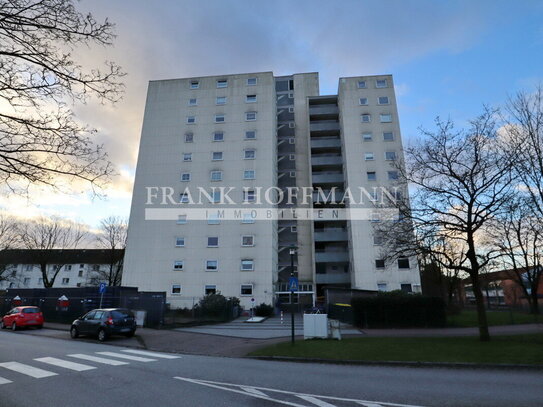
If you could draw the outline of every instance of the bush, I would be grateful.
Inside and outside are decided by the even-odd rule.
[[[255,316],[264,317],[269,317],[273,315],[274,311],[274,307],[265,303],[261,303],[261,304],[255,307]]]
[[[231,307],[228,307],[228,301],[223,295],[219,293],[209,294],[202,298],[197,305],[200,315],[208,317],[223,317],[227,311]]]
[[[440,298],[428,297],[424,297],[419,294],[409,294],[400,291],[396,292],[380,293],[376,296],[364,298],[352,299],[353,323],[357,326],[365,328],[393,328],[416,327],[444,327],[446,324],[446,309],[444,301]]]

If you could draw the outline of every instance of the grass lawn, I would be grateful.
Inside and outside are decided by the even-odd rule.
[[[520,312],[500,311],[487,311],[487,317],[489,326],[517,324],[537,323],[535,322],[543,323],[543,315],[534,315]],[[477,314],[475,310],[463,310],[460,314],[447,316],[447,326],[452,327],[474,327],[478,326],[477,321]]]
[[[276,356],[299,357],[345,360],[385,361],[455,362],[464,363],[507,364],[543,364],[543,334],[528,334],[513,336],[495,336],[490,342],[482,343],[476,337],[433,338],[424,337],[420,338],[350,338],[339,341],[333,340],[316,340],[297,341],[293,347],[289,341],[260,349],[250,354],[250,356]]]

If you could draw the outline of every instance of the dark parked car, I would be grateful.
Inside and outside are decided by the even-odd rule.
[[[136,328],[136,321],[134,315],[130,310],[121,308],[110,308],[106,309],[97,309],[93,310],[73,321],[70,331],[71,337],[74,339],[82,335],[96,336],[99,341],[105,341],[109,336],[117,334],[131,337],[135,334]]]

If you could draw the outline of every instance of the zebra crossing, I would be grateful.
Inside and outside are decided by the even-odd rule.
[[[159,360],[172,359],[179,359],[181,356],[156,352],[132,349],[122,349],[118,351],[102,351],[92,354],[84,353],[68,354],[62,357],[44,357],[34,358],[30,363],[23,363],[15,361],[4,362],[0,362],[0,385],[5,385],[13,383],[12,377],[8,378],[2,377],[2,371],[10,371],[21,377],[25,376],[40,379],[59,375],[56,371],[46,370],[50,367],[59,368],[62,370],[80,372],[94,370],[103,365],[116,366],[128,365],[133,362],[144,363],[155,362]]]

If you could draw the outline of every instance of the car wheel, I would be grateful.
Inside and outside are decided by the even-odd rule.
[[[106,340],[107,336],[105,330],[101,329],[98,332],[98,339],[100,342],[104,342]]]
[[[79,337],[79,333],[77,328],[76,327],[72,327],[70,330],[70,335],[72,339],[77,339]]]
[[[3,320],[0,320],[0,329],[5,329],[5,326]]]
[[[36,328],[38,329],[42,329],[43,327],[43,325],[37,325]]]
[[[127,333],[126,332],[125,337],[130,338],[134,336],[135,332],[136,331],[131,331]]]
[[[11,327],[12,331],[16,331],[17,330],[17,326],[15,322],[14,321]]]

